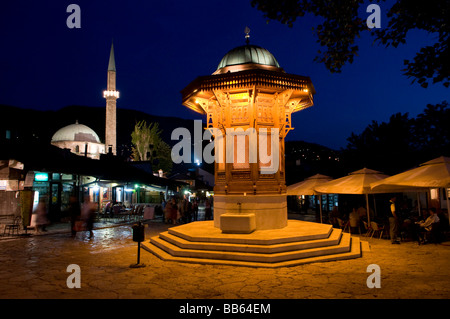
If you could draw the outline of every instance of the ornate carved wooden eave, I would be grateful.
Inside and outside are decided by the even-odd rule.
[[[205,112],[192,102],[187,101],[194,96],[211,94],[214,90],[229,90],[252,87],[260,89],[281,90],[293,89],[309,93],[309,100],[311,100],[315,90],[309,77],[294,75],[281,72],[277,72],[260,69],[253,69],[243,71],[223,74],[204,76],[199,77],[189,84],[186,88],[181,91],[183,102],[187,102],[188,106],[195,111],[202,113]],[[307,107],[309,103],[303,103],[303,107]]]

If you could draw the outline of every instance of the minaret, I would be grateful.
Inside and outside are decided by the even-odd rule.
[[[114,49],[112,43],[110,54],[107,77],[107,90],[103,92],[103,95],[106,100],[106,118],[105,137],[105,141],[106,151],[108,154],[110,147],[113,154],[116,155],[116,147],[117,143],[116,132],[116,101],[119,97],[119,93],[116,89],[116,71],[114,55]]]

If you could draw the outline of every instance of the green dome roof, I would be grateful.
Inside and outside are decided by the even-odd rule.
[[[74,141],[89,142],[100,143],[100,139],[94,130],[85,125],[81,124],[77,123],[66,126],[58,130],[53,136],[51,142],[65,141]]]
[[[237,47],[231,50],[223,57],[218,66],[217,70],[229,66],[247,64],[251,63],[265,65],[280,68],[279,64],[273,55],[267,50],[263,48],[256,45],[251,45],[247,44],[242,46]]]

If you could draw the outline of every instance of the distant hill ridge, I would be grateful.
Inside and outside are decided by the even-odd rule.
[[[10,130],[13,136],[19,136],[25,138],[32,136],[38,137],[41,142],[50,141],[54,133],[61,128],[77,121],[81,124],[87,125],[97,133],[103,143],[104,142],[105,132],[105,107],[96,107],[73,105],[67,106],[55,111],[46,111],[22,108],[6,105],[0,105],[1,114],[0,121],[0,127],[4,130]],[[193,132],[194,119],[184,119],[175,117],[151,115],[144,112],[136,110],[117,108],[117,129],[118,145],[129,145],[131,142],[131,134],[137,122],[144,120],[148,123],[158,123],[159,127],[162,132],[162,139],[171,146],[178,141],[171,141],[171,134],[174,129],[180,127],[186,128]]]

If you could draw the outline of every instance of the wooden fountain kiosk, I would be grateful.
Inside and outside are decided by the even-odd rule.
[[[361,256],[361,247],[359,239],[329,225],[296,220],[288,220],[287,213],[284,152],[284,139],[292,128],[291,113],[313,106],[314,87],[309,77],[289,74],[282,69],[273,55],[265,49],[248,43],[247,33],[247,44],[233,49],[223,57],[216,71],[211,75],[198,77],[181,91],[183,105],[206,116],[207,128],[222,138],[222,142],[215,138],[215,155],[214,220],[198,221],[170,228],[143,244],[144,248],[164,260],[193,263],[234,265],[258,267],[273,267],[290,266],[313,262],[356,258]],[[260,139],[263,134],[267,139]]]
[[[207,128],[219,130],[223,140],[222,145],[216,145],[216,154],[220,151],[225,155],[220,159],[216,158],[215,165],[214,209],[214,225],[226,232],[248,233],[260,229],[278,229],[287,226],[287,210],[284,153],[284,140],[289,131],[293,129],[291,122],[291,113],[313,106],[314,87],[309,77],[289,74],[282,69],[273,55],[267,50],[255,45],[246,44],[229,51],[222,59],[217,69],[212,75],[198,77],[182,91],[182,103],[191,109],[206,116]],[[271,158],[269,162],[260,159],[261,147],[265,147],[263,154]],[[231,160],[225,158],[229,153]],[[242,136],[240,145],[239,137]],[[264,139],[260,138],[263,133]]]

